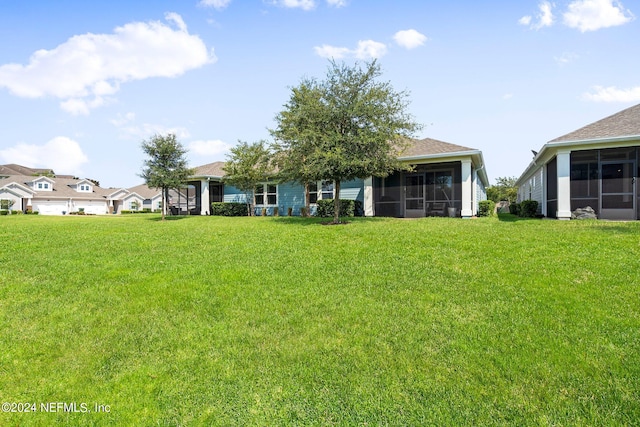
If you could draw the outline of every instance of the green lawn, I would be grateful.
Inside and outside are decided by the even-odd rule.
[[[419,220],[355,219],[345,226],[324,226],[317,219],[187,217],[160,222],[155,215],[104,217],[46,217],[19,215],[0,218],[0,402],[36,403],[36,413],[0,413],[0,425],[221,425],[632,425],[640,423],[640,223],[518,220],[510,216],[470,220],[431,218]],[[80,412],[65,412],[58,402]],[[96,414],[94,405],[106,405]]]

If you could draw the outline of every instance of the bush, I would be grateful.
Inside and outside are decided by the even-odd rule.
[[[487,217],[494,216],[495,208],[495,202],[491,200],[482,200],[484,201],[480,201],[478,207],[479,207],[478,216],[483,217]]]
[[[363,214],[362,203],[358,201],[352,200],[340,199],[340,213],[342,217],[347,217],[362,216]],[[332,199],[317,200],[317,207],[316,216],[321,217],[334,217],[334,200]]]
[[[144,213],[151,213],[152,211],[152,209],[150,208],[143,208],[142,211]]]
[[[536,217],[538,206],[538,202],[534,200],[525,200],[520,203],[520,211],[519,216],[524,217],[531,218]]]
[[[8,210],[0,210],[0,215],[3,216],[10,215],[10,211]]]
[[[520,214],[521,207],[519,203],[511,203],[509,206],[509,210],[510,214],[517,215],[519,216]]]
[[[226,202],[212,202],[211,205],[211,215],[218,216],[247,216],[248,212],[246,203]]]
[[[121,209],[120,214],[130,214],[133,212],[130,210],[122,210]]]

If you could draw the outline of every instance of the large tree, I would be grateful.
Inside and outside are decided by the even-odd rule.
[[[291,97],[284,110],[276,116],[277,128],[271,132],[276,141],[277,160],[282,174],[299,182],[306,183],[321,179],[332,180],[335,185],[334,223],[340,223],[340,207],[339,198],[341,182],[372,176],[384,177],[396,170],[406,168],[397,158],[409,140],[421,127],[406,110],[409,104],[407,91],[396,92],[389,82],[380,82],[381,70],[375,60],[362,67],[358,63],[351,67],[331,61],[325,81],[305,78],[298,87],[293,88]]]
[[[261,140],[253,143],[249,143],[241,141],[234,147],[230,149],[230,153],[227,157],[227,161],[223,169],[225,173],[225,182],[237,188],[245,194],[245,199],[249,216],[253,215],[252,204],[255,189],[258,184],[267,180],[271,174],[272,170],[270,163],[270,153],[268,148],[266,142]]]
[[[170,189],[176,189],[186,184],[188,177],[194,174],[194,170],[188,167],[188,162],[185,157],[187,151],[177,139],[174,134],[161,135],[157,134],[147,140],[143,141],[141,145],[143,150],[148,157],[145,161],[141,175],[148,187],[161,190],[162,196],[162,220],[165,219],[168,191]]]

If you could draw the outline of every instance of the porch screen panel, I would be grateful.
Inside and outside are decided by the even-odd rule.
[[[584,208],[588,206],[594,209],[598,213],[599,199],[599,166],[598,161],[599,153],[596,149],[587,151],[571,152],[570,162],[571,208],[572,211],[579,208]]]
[[[399,171],[385,178],[374,178],[374,202],[375,216],[396,217],[401,217],[402,215],[401,203],[402,199],[402,174]]]
[[[547,164],[547,217],[557,218],[557,195],[558,191],[557,184],[557,159],[555,158]]]

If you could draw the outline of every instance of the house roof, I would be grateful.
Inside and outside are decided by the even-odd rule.
[[[533,159],[515,183],[520,186],[528,179],[541,167],[553,158],[559,149],[581,150],[601,148],[611,148],[623,146],[636,146],[640,137],[640,104],[638,104],[580,128],[567,134],[554,139],[545,144],[535,155]]]
[[[418,140],[412,140],[407,148],[401,153],[400,158],[408,157],[425,156],[466,152],[474,152],[478,150],[472,148],[466,147],[429,138],[425,138]]]
[[[31,175],[10,175],[5,177],[0,178],[0,188],[13,182],[27,187],[35,193],[33,197],[56,198],[89,199],[96,199],[105,198],[113,190],[109,189],[104,189],[93,184],[93,191],[89,193],[76,191],[76,184],[84,180],[69,178],[45,178],[49,181],[53,183],[53,190],[49,191],[39,191],[35,188],[30,187],[28,183],[39,180]]]
[[[552,140],[550,143],[558,142],[579,141],[603,139],[616,138],[634,136],[640,136],[640,104],[639,104],[592,123],[572,132]]]
[[[220,161],[215,162],[196,167],[195,174],[192,176],[217,177],[221,177],[225,176],[225,172],[224,172],[223,168],[226,162]]]
[[[146,199],[152,199],[157,196],[161,195],[161,191],[158,189],[153,189],[149,188],[146,184],[140,184],[140,185],[126,189],[131,193],[135,193],[142,197]]]
[[[14,164],[7,164],[3,165],[0,165],[0,175],[19,175],[30,176],[49,175],[53,175],[53,170],[44,168],[30,168],[25,166]]]

